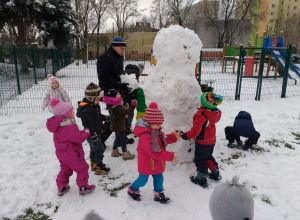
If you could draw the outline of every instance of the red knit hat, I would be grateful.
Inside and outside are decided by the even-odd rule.
[[[158,108],[158,106],[156,102],[151,102],[145,112],[145,121],[149,124],[159,124],[159,125],[163,124],[164,120],[164,118],[163,114]]]

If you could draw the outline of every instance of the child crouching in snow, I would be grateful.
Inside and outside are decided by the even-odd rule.
[[[56,181],[58,189],[58,195],[62,196],[70,190],[69,182],[69,178],[73,173],[74,170],[77,174],[77,178],[76,181],[79,188],[79,194],[82,195],[91,192],[95,189],[95,185],[88,185],[88,179],[89,177],[88,172],[89,166],[85,160],[82,144],[90,135],[88,130],[79,131],[79,130],[76,124],[72,104],[64,102],[60,102],[58,98],[54,98],[50,100],[50,105],[53,111],[54,117],[48,119],[46,124],[47,128],[50,132],[54,133],[53,138],[56,150],[56,155],[60,163],[61,169],[57,176]]]
[[[166,135],[161,131],[161,126],[164,120],[164,117],[162,113],[158,108],[157,103],[152,102],[146,110],[145,114],[145,118],[139,119],[135,126],[134,131],[135,136],[139,136],[139,140],[137,149],[138,155],[138,168],[139,176],[128,188],[128,195],[132,197],[135,200],[139,201],[142,199],[140,194],[139,188],[144,186],[147,182],[150,174],[152,175],[154,182],[154,200],[164,204],[169,202],[171,200],[164,195],[163,182],[163,173],[165,169],[165,161],[172,161],[172,163],[177,163],[179,158],[174,152],[170,152],[166,150],[167,145],[176,142],[180,137],[181,131],[174,131],[173,133]]]
[[[201,106],[198,110],[193,117],[193,126],[189,132],[183,133],[182,138],[183,140],[194,139],[195,141],[195,153],[194,162],[197,168],[197,176],[191,176],[190,178],[193,183],[198,184],[203,187],[207,187],[207,180],[206,175],[208,175],[208,169],[212,170],[208,177],[217,181],[222,180],[219,171],[218,164],[213,156],[213,152],[216,141],[216,128],[215,124],[220,120],[222,112],[216,107],[222,103],[223,97],[219,95],[212,93],[203,93],[201,96]]]

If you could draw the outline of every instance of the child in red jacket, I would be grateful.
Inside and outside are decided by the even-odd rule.
[[[135,136],[139,136],[139,140],[137,149],[138,155],[138,168],[139,176],[128,188],[128,195],[132,197],[135,200],[139,201],[142,199],[140,194],[139,188],[144,186],[147,182],[150,174],[153,178],[154,190],[154,200],[164,204],[169,202],[171,200],[164,195],[163,182],[163,173],[165,169],[165,161],[172,161],[172,163],[177,163],[179,157],[175,155],[175,152],[170,152],[166,150],[167,145],[175,142],[181,137],[180,135],[181,131],[174,131],[173,133],[166,135],[161,131],[161,126],[164,120],[164,117],[162,113],[158,108],[157,103],[152,102],[146,110],[145,114],[145,118],[139,119],[135,126],[134,131]]]
[[[198,184],[203,187],[207,187],[207,183],[206,174],[208,177],[217,181],[221,180],[221,178],[218,167],[218,164],[213,156],[213,152],[216,141],[216,128],[215,124],[220,120],[221,116],[221,111],[216,107],[222,103],[223,97],[219,95],[212,93],[203,93],[201,96],[201,108],[194,114],[193,119],[193,126],[189,132],[183,133],[182,138],[183,140],[194,139],[195,141],[195,153],[194,162],[197,168],[197,176],[191,176],[190,178],[193,183]],[[208,175],[208,167],[212,171]]]

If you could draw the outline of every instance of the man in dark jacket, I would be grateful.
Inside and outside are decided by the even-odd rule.
[[[260,133],[255,130],[254,125],[252,121],[251,115],[248,112],[244,111],[240,111],[236,117],[234,123],[233,127],[229,126],[225,128],[225,132],[226,138],[229,142],[227,146],[230,148],[232,148],[236,146],[236,144],[234,144],[234,140],[236,140],[238,146],[242,148],[243,150],[247,150],[254,144],[256,144],[260,136]],[[245,142],[244,146],[243,143],[240,139],[240,136],[242,136],[248,138]]]
[[[126,43],[124,39],[118,36],[118,37],[113,38],[111,42],[111,45],[108,50],[99,57],[97,63],[97,70],[100,88],[105,91],[108,89],[116,89],[122,93],[127,93],[130,91],[128,88],[126,83],[121,83],[120,75],[123,73],[123,55],[125,51],[126,45]]]

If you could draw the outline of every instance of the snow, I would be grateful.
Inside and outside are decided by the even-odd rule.
[[[172,199],[169,204],[163,205],[153,201],[153,187],[151,176],[146,186],[140,189],[143,200],[139,202],[133,201],[127,194],[126,184],[132,183],[138,177],[137,166],[137,158],[130,161],[124,161],[120,158],[114,158],[110,156],[114,139],[114,134],[107,140],[104,163],[112,169],[107,176],[98,176],[89,170],[89,183],[97,185],[95,191],[89,195],[79,196],[76,181],[76,173],[70,179],[71,190],[61,198],[56,195],[57,191],[55,179],[60,169],[56,156],[52,136],[45,126],[47,118],[52,117],[51,113],[44,111],[32,110],[32,112],[0,117],[0,218],[8,218],[15,219],[30,207],[35,210],[39,210],[48,215],[54,220],[68,219],[81,220],[88,214],[93,213],[104,219],[122,219],[126,220],[155,219],[201,219],[210,220],[209,199],[214,189],[219,183],[208,180],[209,186],[206,190],[191,183],[188,176],[195,174],[195,166],[192,162],[193,156],[193,149],[189,154],[188,149],[194,146],[188,141],[181,140],[176,144],[170,145],[168,150],[175,151],[180,157],[180,162],[174,166],[168,161],[164,175],[164,182],[165,194]],[[300,115],[299,111],[300,97],[296,96],[282,99],[278,98],[269,100],[256,101],[252,100],[233,101],[226,98],[219,107],[222,112],[222,117],[217,126],[217,141],[215,146],[214,155],[219,165],[223,181],[231,180],[234,175],[239,175],[241,183],[245,184],[255,199],[255,219],[271,220],[284,219],[289,220],[300,219],[300,197],[299,192],[300,178],[298,174],[298,169],[300,161]],[[191,126],[192,118],[199,104],[200,90],[190,93],[195,89],[192,84],[179,92],[179,88],[173,85],[182,85],[194,72],[194,67],[187,61],[179,61],[172,58],[165,60],[162,56],[152,73],[143,79],[143,86],[148,102],[155,100],[165,116],[163,131],[168,133],[176,129],[181,129],[185,131]],[[246,152],[238,149],[230,149],[226,147],[227,143],[224,132],[224,128],[233,124],[234,118],[243,109],[251,114],[256,130],[260,132],[261,136],[255,149]],[[76,89],[70,94],[73,104],[77,103],[74,97],[81,96],[87,84],[93,80],[97,80],[96,73],[96,68],[88,68],[95,78],[77,78],[81,71],[75,72],[70,69],[66,77],[59,79],[66,90],[70,89],[68,82],[72,79],[77,83]],[[27,93],[34,92],[43,97],[45,92],[36,84]],[[158,44],[154,51],[160,57],[160,48],[165,46],[161,39],[154,42]],[[89,145],[84,141],[85,160],[89,163]],[[129,150],[136,154],[138,138],[134,138],[136,143],[127,146]],[[116,192],[116,197],[110,195],[110,189],[119,187],[123,188]],[[194,39],[192,34],[188,30],[184,30],[189,38],[187,45]],[[180,48],[180,40],[168,39]],[[80,119],[76,118],[79,128],[83,129]],[[181,51],[169,50],[175,56]],[[158,79],[165,81],[159,85]],[[174,30],[165,30],[166,34]],[[46,89],[46,79],[43,83]],[[107,110],[101,110],[107,114]]]

